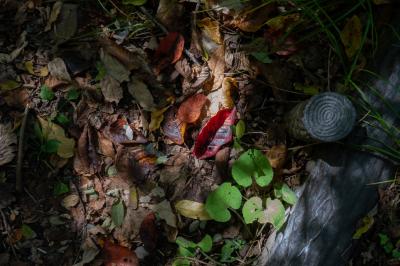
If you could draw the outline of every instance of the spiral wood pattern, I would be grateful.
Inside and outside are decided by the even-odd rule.
[[[314,96],[309,100],[294,107],[288,116],[287,124],[288,132],[294,137],[303,140],[308,141],[312,140],[324,142],[331,142],[339,140],[347,136],[351,131],[355,123],[356,117],[356,110],[350,101],[344,96],[337,93],[327,92]]]

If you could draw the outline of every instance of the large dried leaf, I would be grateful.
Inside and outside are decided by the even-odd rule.
[[[216,43],[218,44],[222,44],[223,40],[220,30],[219,23],[217,20],[207,17],[197,22],[197,25],[203,29],[204,34],[205,34],[212,40]]]
[[[62,6],[60,13],[54,28],[55,38],[56,36],[57,43],[62,43],[68,40],[75,35],[78,25],[78,4],[67,3],[63,3]]]
[[[98,132],[97,131],[98,136],[99,150],[100,153],[111,158],[114,158],[115,152],[115,150],[112,142],[103,135],[102,133]]]
[[[105,52],[103,49],[100,49],[100,58],[106,69],[107,73],[119,82],[128,81],[129,79],[130,71],[121,63],[114,57]]]
[[[74,139],[66,137],[65,132],[63,128],[56,124],[46,120],[40,117],[38,117],[38,119],[42,129],[42,133],[45,138],[45,139],[58,141],[59,143],[57,150],[57,155],[63,158],[69,158],[73,157],[74,153],[75,142]]]
[[[265,23],[269,18],[272,13],[276,11],[276,7],[273,3],[268,5],[265,5],[258,8],[251,7],[242,11],[231,23],[232,25],[237,27],[243,31],[248,32],[255,32],[262,28],[265,24]]]
[[[169,226],[177,228],[177,222],[176,217],[172,210],[170,202],[166,200],[164,200],[156,205],[152,206],[152,210],[157,213],[159,217],[165,221]]]
[[[222,146],[232,141],[233,135],[231,126],[235,124],[236,118],[236,108],[232,109],[225,109],[220,111],[208,121],[206,125],[202,128],[197,138],[195,143],[193,152],[196,157],[200,159],[205,159],[214,156]]]
[[[60,80],[65,81],[71,81],[71,78],[68,72],[65,62],[61,58],[57,57],[48,63],[48,69],[51,75],[52,76]]]
[[[115,158],[115,164],[118,172],[118,176],[136,183],[140,183],[144,181],[147,176],[155,169],[155,165],[157,158],[153,155],[148,153],[142,146],[130,147],[126,147],[120,146],[117,151],[117,154]]]
[[[107,75],[101,80],[100,84],[102,93],[105,99],[105,101],[110,102],[115,102],[117,105],[119,102],[123,97],[123,91],[121,87],[119,82],[109,75]]]
[[[186,123],[182,122],[175,118],[175,109],[171,109],[167,111],[162,128],[164,134],[167,138],[175,143],[180,145],[184,143],[185,139],[184,139],[186,128]]]
[[[106,240],[104,244],[103,252],[105,257],[105,261],[104,262],[105,266],[138,266],[139,262],[137,257],[135,253],[131,251],[127,248],[119,245],[113,244],[110,240]]]
[[[90,125],[86,125],[84,128],[78,141],[77,155],[75,157],[74,164],[74,168],[77,173],[84,175],[91,175],[97,173],[101,168],[101,162],[99,157],[97,153],[97,147],[96,143],[97,139]]]
[[[183,122],[188,123],[195,123],[200,117],[202,113],[203,108],[207,102],[208,101],[207,97],[202,94],[197,94],[189,98],[181,104],[178,110],[177,117],[177,119]]]
[[[157,49],[155,53],[156,67],[156,73],[158,73],[169,65],[175,63],[179,60],[182,55],[184,48],[184,39],[182,35],[177,32],[170,32],[167,36],[162,39],[161,40]]]
[[[205,209],[205,205],[202,203],[197,202],[189,200],[180,200],[182,201],[178,201],[175,205],[175,208],[179,214],[188,218],[202,220],[200,221],[210,220],[211,218]]]
[[[134,77],[133,77],[128,85],[128,90],[129,92],[135,99],[142,108],[147,111],[153,111],[156,106],[155,102],[154,104],[154,99],[146,84]]]

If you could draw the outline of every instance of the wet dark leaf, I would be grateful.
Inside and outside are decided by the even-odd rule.
[[[151,251],[152,251],[156,248],[158,237],[158,233],[156,223],[156,218],[154,214],[155,213],[149,213],[144,219],[141,224],[139,233],[142,241],[146,250]]]
[[[184,48],[184,38],[180,33],[176,32],[171,32],[161,40],[157,49],[155,53],[155,62],[157,62],[156,67],[156,72],[158,73],[170,64],[176,63],[182,55]]]

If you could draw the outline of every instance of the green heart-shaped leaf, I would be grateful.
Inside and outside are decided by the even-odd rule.
[[[217,189],[210,193],[206,201],[206,205],[205,206],[206,210],[212,219],[221,222],[225,222],[230,220],[231,216],[230,212],[229,212],[228,208],[236,209],[240,208],[242,199],[241,193],[236,187],[231,185],[231,183],[227,182],[220,185]]]
[[[249,224],[257,220],[263,213],[262,203],[262,199],[258,197],[253,197],[249,199],[244,203],[242,210],[243,217],[246,224]]]
[[[289,204],[293,205],[295,204],[297,200],[297,196],[296,195],[287,185],[288,184],[284,184],[274,189],[275,196],[278,198],[282,198],[282,200]]]

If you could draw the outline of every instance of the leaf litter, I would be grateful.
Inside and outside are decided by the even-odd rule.
[[[0,125],[2,142],[0,163],[8,167],[0,172],[0,182],[13,183],[10,167],[16,151],[15,129],[19,128],[26,103],[31,109],[26,132],[24,182],[29,195],[22,196],[19,207],[13,200],[1,200],[11,194],[5,188],[0,190],[0,208],[4,211],[11,230],[1,227],[3,234],[9,236],[7,255],[16,250],[27,263],[52,265],[63,261],[67,265],[101,264],[110,265],[139,265],[164,265],[172,262],[178,249],[201,260],[207,260],[198,249],[222,263],[234,263],[248,259],[245,250],[251,245],[262,246],[269,229],[263,226],[261,230],[262,237],[253,238],[241,221],[249,225],[269,223],[277,230],[285,224],[285,209],[296,203],[297,197],[291,188],[305,176],[305,165],[309,158],[309,149],[290,150],[297,142],[287,137],[281,129],[285,114],[292,102],[307,99],[306,88],[326,88],[342,76],[336,61],[323,52],[315,59],[315,50],[331,49],[327,40],[320,40],[320,34],[306,43],[300,42],[296,30],[307,30],[307,20],[298,10],[287,15],[283,10],[295,8],[292,3],[265,3],[258,7],[247,1],[206,1],[198,6],[188,1],[126,1],[108,2],[103,6],[91,1],[77,4],[54,2],[29,1],[20,10],[7,0],[0,16],[15,17],[20,26],[0,39],[3,49],[0,54],[0,93],[1,123],[13,121],[11,126]],[[340,39],[349,60],[361,52],[361,32],[365,22],[362,16],[355,15],[340,24]],[[225,231],[226,221],[230,221],[231,233]],[[54,236],[49,233],[48,224],[54,225]],[[31,251],[28,247],[34,241],[39,241]],[[7,263],[17,260],[10,255]],[[0,32],[8,32],[1,25]],[[77,236],[73,239],[67,232]]]

